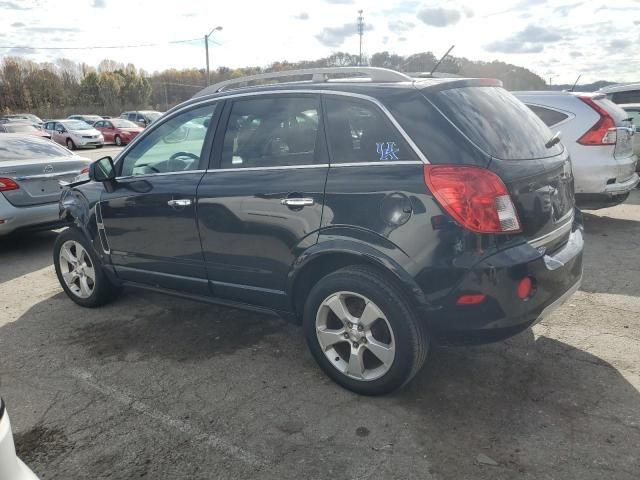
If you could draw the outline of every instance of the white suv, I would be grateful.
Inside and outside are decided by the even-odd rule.
[[[0,480],[38,480],[31,470],[17,457],[14,444],[9,417],[6,411],[4,403],[0,397]]]
[[[562,133],[562,141],[570,152],[575,181],[576,203],[582,208],[591,209],[604,208],[624,202],[633,188],[640,182],[636,171],[637,157],[633,154],[632,137],[634,132],[628,114],[600,93],[580,93],[548,91],[535,91],[533,92],[515,92],[516,96],[539,116],[551,129]]]

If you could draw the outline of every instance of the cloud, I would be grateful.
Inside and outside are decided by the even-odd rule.
[[[8,55],[23,56],[32,55],[36,54],[36,51],[32,49],[20,47],[15,47],[9,50]]]
[[[98,8],[105,8],[106,6],[106,0],[94,0],[93,5],[93,7]]]
[[[350,23],[337,27],[327,27],[314,37],[324,45],[330,47],[338,47],[343,44],[346,38],[353,35],[356,35],[358,31],[356,23]],[[364,27],[365,31],[373,30],[372,26],[365,24]]]
[[[608,45],[608,49],[609,51],[626,49],[627,47],[631,46],[632,42],[631,40],[627,39],[615,39],[610,41]]]
[[[10,25],[15,28],[24,27],[25,25],[24,23],[20,22],[15,22]]]
[[[554,9],[554,13],[564,17],[568,16],[569,13],[576,8],[582,6],[584,2],[575,2],[577,3],[563,5],[559,6]]]
[[[354,2],[354,0],[323,0],[327,3],[334,4],[353,4]]]
[[[27,6],[21,5],[11,1],[0,1],[0,10],[29,10],[33,8],[33,6]]]
[[[302,20],[308,20],[310,17],[308,13],[306,12],[302,12],[297,15],[294,16],[295,19]]]
[[[556,42],[563,39],[563,34],[557,28],[553,29],[530,24],[523,30],[506,39],[495,41],[485,46],[485,49],[490,52],[507,53],[538,53],[544,51],[544,45],[548,43]]]
[[[423,22],[428,25],[438,27],[444,27],[458,23],[463,15],[458,11],[460,10],[436,7],[435,8],[427,7],[418,12],[417,17]]]
[[[25,30],[36,33],[59,33],[78,32],[81,30],[77,28],[65,27],[26,27]]]
[[[573,51],[568,54],[573,58],[583,57],[584,55],[584,54],[578,51]]]
[[[401,20],[393,20],[388,22],[388,26],[389,30],[395,32],[406,32],[414,28],[416,26],[413,22]]]

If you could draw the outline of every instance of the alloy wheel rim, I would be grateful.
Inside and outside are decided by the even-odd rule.
[[[95,269],[87,250],[78,242],[70,240],[63,243],[59,253],[59,261],[61,274],[64,281],[69,290],[76,296],[84,299],[90,297],[95,288]]]
[[[393,331],[384,313],[374,302],[362,295],[352,292],[342,291],[333,294],[325,299],[318,309],[315,323],[317,340],[323,352],[333,367],[346,376],[361,381],[370,381],[380,378],[388,372],[394,362],[396,349]]]

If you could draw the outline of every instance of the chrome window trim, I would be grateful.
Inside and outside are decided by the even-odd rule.
[[[250,167],[244,168],[240,167],[234,168],[216,168],[208,169],[206,173],[223,172],[228,172],[251,171],[279,170],[300,169],[327,168],[330,166],[327,162],[323,164],[293,165],[287,165],[267,167]]]
[[[569,212],[558,221],[557,223],[564,222],[561,226],[550,232],[537,238],[527,241],[532,247],[537,248],[543,246],[552,241],[555,240],[563,235],[572,228],[573,224],[574,216],[574,211],[573,209]]]
[[[159,127],[163,123],[187,110],[208,104],[229,99],[268,95],[314,94],[321,95],[335,95],[361,99],[372,103],[378,107],[387,117],[423,164],[429,164],[430,162],[406,132],[387,108],[377,99],[368,95],[355,93],[321,89],[301,89],[279,90],[269,90],[257,92],[239,92],[226,95],[212,99],[203,99],[202,101],[191,103],[172,112],[164,118],[162,117],[136,137],[116,158],[116,162],[120,161],[135,144],[147,135],[147,131],[152,131]],[[271,168],[269,167],[257,167],[260,168]]]
[[[150,177],[166,176],[173,175],[191,174],[198,173],[204,173],[208,170],[202,169],[198,169],[196,170],[191,170],[172,172],[165,172],[155,173],[140,175],[132,175],[126,176],[116,177],[116,181],[117,180],[142,179]]]
[[[345,167],[368,166],[382,166],[405,165],[425,165],[422,161],[417,160],[415,161],[389,161],[367,162],[357,162],[335,163],[331,164],[331,167]]]

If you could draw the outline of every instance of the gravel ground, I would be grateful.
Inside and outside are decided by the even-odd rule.
[[[425,368],[405,390],[382,398],[363,398],[343,390],[325,378],[308,353],[301,330],[279,319],[131,290],[110,306],[92,310],[79,308],[63,295],[50,264],[54,233],[0,240],[0,390],[9,407],[19,454],[41,478],[91,479],[213,479],[364,478],[441,479],[638,479],[640,467],[640,191],[636,191],[625,206],[587,213],[584,287],[547,321],[508,341],[481,347],[433,350]]]

